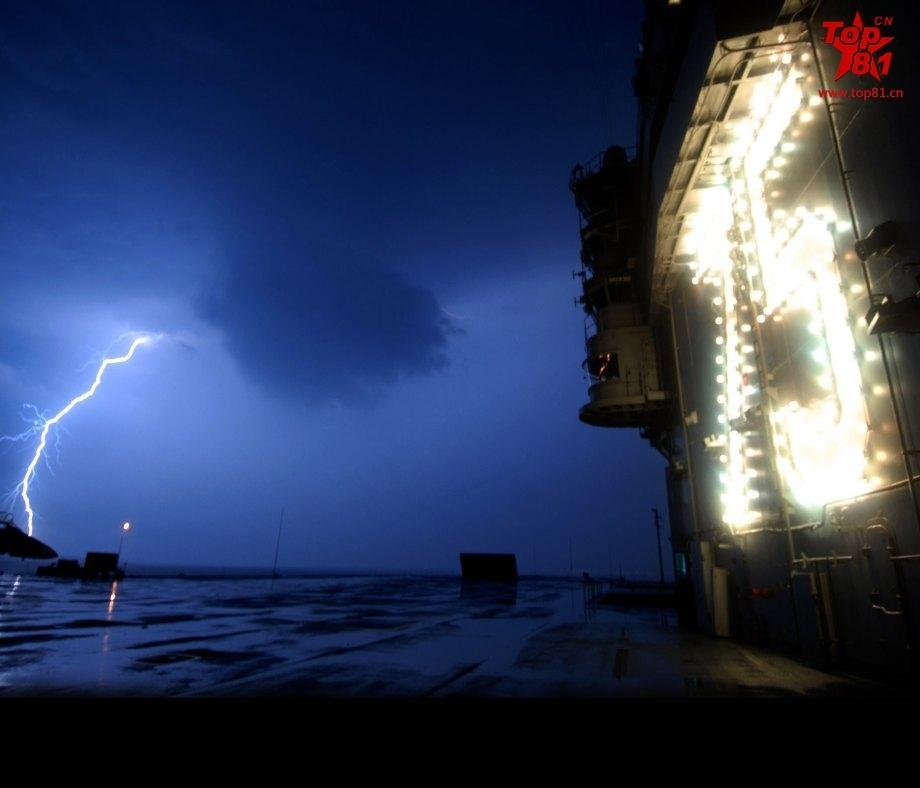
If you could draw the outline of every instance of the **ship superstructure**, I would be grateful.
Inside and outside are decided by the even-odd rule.
[[[570,183],[582,221],[583,297],[589,325],[585,365],[592,382],[579,419],[594,426],[638,428],[666,458],[675,575],[683,594],[682,620],[720,635],[738,636],[798,652],[826,664],[850,664],[917,676],[920,596],[920,341],[918,186],[916,58],[907,42],[919,30],[917,10],[909,3],[878,4],[778,2],[727,3],[649,1],[634,86],[639,101],[640,131],[634,157],[617,147],[574,171]],[[842,41],[853,41],[851,56],[884,40],[871,54],[877,74],[860,57],[841,75]]]

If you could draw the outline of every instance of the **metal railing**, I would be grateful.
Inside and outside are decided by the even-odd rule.
[[[595,175],[604,169],[604,159],[610,147],[595,154],[585,162],[577,164],[571,171],[569,184],[570,189],[574,190],[575,186],[586,179]],[[626,164],[636,164],[635,153],[636,155],[636,146],[620,146],[625,152],[627,156]]]

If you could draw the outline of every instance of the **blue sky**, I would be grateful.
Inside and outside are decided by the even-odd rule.
[[[566,183],[571,166],[613,142],[633,143],[636,111],[630,87],[642,4],[613,8],[587,0],[575,3],[115,3],[5,4],[0,19],[0,168],[0,259],[6,288],[0,323],[0,431],[19,432],[22,402],[52,413],[90,383],[94,364],[126,331],[160,331],[165,339],[140,351],[130,365],[112,369],[96,397],[68,416],[59,451],[35,478],[36,534],[66,555],[116,547],[120,521],[135,521],[125,554],[132,561],[233,565],[270,564],[280,508],[286,511],[280,563],[291,566],[456,570],[459,550],[514,550],[524,571],[566,572],[571,540],[576,570],[652,573],[657,569],[649,507],[663,508],[663,460],[632,432],[591,429],[576,420],[587,391],[581,374],[583,313],[573,307],[579,224]],[[29,447],[16,444],[0,451],[3,486],[14,487],[29,460]]]

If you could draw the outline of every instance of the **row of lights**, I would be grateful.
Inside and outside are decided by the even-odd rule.
[[[782,196],[783,173],[797,151],[805,126],[814,119],[813,106],[821,100],[807,100],[802,86],[805,76],[797,64],[808,63],[807,52],[796,58],[789,52],[769,56],[777,68],[752,88],[749,117],[733,125],[735,135],[714,186],[699,191],[700,204],[684,243],[697,254],[691,282],[715,288],[716,406],[721,433],[713,443],[725,468],[720,474],[724,522],[735,529],[763,520],[765,509],[757,506],[765,478],[764,430],[733,428],[733,423],[758,406],[769,413],[777,464],[787,490],[803,505],[814,506],[878,483],[878,478],[866,479],[867,415],[846,298],[836,271],[833,229],[841,233],[851,228],[828,208],[771,209],[768,199]],[[794,398],[769,409],[757,371],[756,338],[771,323],[782,324],[785,317],[806,328],[812,394],[802,404]],[[864,361],[874,360],[873,351],[865,351]],[[863,292],[854,285],[850,293],[856,297]],[[879,461],[888,457],[883,450],[874,456]]]

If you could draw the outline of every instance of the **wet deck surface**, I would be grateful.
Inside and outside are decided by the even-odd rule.
[[[0,575],[0,696],[43,695],[487,697],[685,697],[892,696],[897,691],[864,680],[821,672],[779,654],[678,629],[673,619],[663,620],[658,610],[585,610],[580,586],[557,580],[522,580],[513,594],[487,586],[471,589],[453,578],[375,576],[269,580],[129,578],[117,585],[11,575]]]

